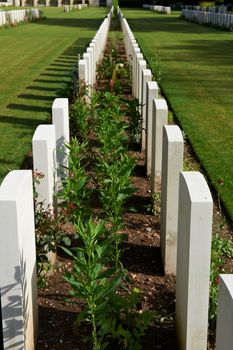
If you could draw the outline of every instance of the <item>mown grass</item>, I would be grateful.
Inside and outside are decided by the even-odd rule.
[[[197,155],[211,182],[217,191],[218,185],[218,180],[222,179],[224,183],[221,187],[221,198],[229,214],[233,220],[233,33],[192,23],[179,19],[178,13],[170,16],[156,14],[145,10],[123,10],[124,14],[140,45],[143,52],[150,64],[154,62],[156,55],[159,55],[162,72],[161,86],[177,118],[188,137]]]
[[[107,12],[106,8],[93,8],[65,13],[63,8],[44,8],[45,19],[29,24],[21,24],[14,28],[0,29],[0,146],[0,181],[10,170],[20,168],[24,158],[30,150],[33,133],[38,125],[46,122],[50,116],[52,103],[58,92],[71,78],[72,69],[78,58],[78,54],[82,53],[87,45],[94,35]]]

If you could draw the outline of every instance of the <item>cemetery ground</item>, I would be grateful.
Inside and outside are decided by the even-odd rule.
[[[139,190],[128,200],[123,216],[124,222],[124,229],[120,232],[127,235],[128,239],[123,245],[123,252],[122,263],[129,273],[127,282],[124,287],[130,290],[137,288],[141,296],[137,305],[138,313],[147,310],[151,310],[153,314],[153,320],[142,342],[142,348],[147,349],[176,349],[176,343],[174,323],[175,289],[175,277],[171,275],[164,277],[163,268],[160,255],[159,230],[159,204],[156,212],[152,211],[150,184],[146,175],[145,160],[144,153],[140,151],[140,145],[134,144],[130,146],[130,156],[136,159],[136,164],[132,179],[133,186]],[[38,341],[37,350],[41,350],[47,348],[56,350],[65,349],[89,349],[90,344],[82,341],[91,332],[87,325],[79,327],[75,326],[75,320],[83,305],[81,300],[73,300],[74,304],[68,302],[70,286],[64,282],[64,272],[72,269],[73,262],[62,251],[58,249],[58,264],[55,268],[55,274],[48,279],[46,287],[39,290],[39,314],[40,332]],[[112,31],[106,49],[106,56],[110,53],[112,48],[117,47],[117,51],[121,53],[118,62],[125,62],[126,58],[124,51],[122,36],[118,32]],[[97,90],[108,90],[109,80],[98,80],[97,85]],[[93,205],[93,214],[98,213],[100,204],[97,200]],[[127,100],[132,98],[130,90],[125,89],[123,97]],[[112,344],[107,348],[112,349],[119,349],[119,344]],[[68,230],[72,236],[72,229],[68,224]],[[126,340],[125,347],[128,349]],[[122,80],[119,85],[123,85]]]
[[[155,206],[152,211],[150,188],[150,183],[146,175],[145,158],[139,146],[130,147],[130,155],[137,160],[136,166],[133,175],[133,184],[138,190],[127,203],[123,216],[125,226],[122,232],[128,235],[128,240],[123,245],[123,256],[122,260],[124,267],[128,270],[130,279],[126,285],[130,289],[139,288],[141,296],[140,301],[137,306],[139,311],[152,310],[153,318],[142,342],[142,348],[147,349],[176,349],[176,342],[174,321],[175,309],[175,277],[171,275],[164,276],[160,253],[160,213],[159,196],[155,200]],[[39,304],[40,332],[37,350],[48,349],[88,349],[87,344],[81,341],[91,331],[86,327],[76,327],[74,321],[83,306],[81,301],[73,300],[74,304],[67,303],[70,288],[68,284],[64,282],[64,272],[72,270],[73,261],[59,249],[58,254],[58,264],[55,268],[54,276],[49,277],[47,286],[39,290]],[[190,147],[186,143],[185,156],[185,165],[191,169],[199,169],[200,165],[198,164]],[[215,222],[213,230],[215,235],[221,223],[219,203],[216,202],[214,218]],[[230,226],[225,223],[221,228],[221,233],[226,239],[231,239],[232,233]],[[226,272],[231,272],[233,268],[231,259],[224,257],[225,261],[224,267]],[[214,338],[210,337],[208,349],[214,349]],[[115,45],[119,39],[113,32],[110,36]],[[98,201],[93,204],[93,211],[98,211]],[[111,344],[110,349],[119,349],[118,345]],[[68,226],[67,230],[72,236],[72,228]],[[118,46],[118,52],[123,51],[121,46]],[[102,81],[99,89],[104,87]],[[124,53],[121,60],[125,61]],[[129,211],[133,207],[135,211]],[[128,90],[129,96],[124,97],[131,98]],[[217,281],[213,282],[217,285]]]
[[[155,216],[151,211],[151,200],[149,191],[150,185],[146,177],[143,154],[139,150],[130,152],[132,156],[137,158],[137,164],[133,178],[133,186],[139,188],[139,192],[128,202],[128,206],[135,208],[135,213],[125,210],[124,217],[124,229],[121,233],[128,234],[128,240],[123,245],[123,252],[122,263],[128,271],[130,280],[124,286],[130,290],[138,287],[141,296],[137,307],[139,312],[151,310],[153,314],[153,319],[142,341],[142,349],[148,350],[152,349],[176,350],[176,340],[174,324],[175,300],[175,277],[171,275],[164,277],[163,267],[160,254],[159,223],[159,212]],[[73,261],[59,250],[57,264],[54,275],[49,278],[47,286],[38,290],[39,316],[40,331],[36,350],[48,349],[53,350],[86,350],[91,348],[82,340],[86,337],[90,340],[90,329],[87,325],[77,326],[75,321],[83,306],[83,301],[72,299],[74,304],[68,302],[70,289],[69,284],[64,282],[64,273],[72,269]],[[119,345],[112,344],[106,349],[119,349]]]
[[[152,212],[149,180],[147,181],[144,155],[137,146],[130,146],[130,155],[136,158],[137,162],[133,175],[133,185],[139,189],[128,202],[123,215],[125,226],[122,232],[128,234],[128,241],[124,243],[123,263],[125,268],[129,271],[128,287],[137,288],[141,291],[141,298],[136,308],[139,313],[149,309],[153,311],[153,318],[143,342],[143,349],[176,349],[174,322],[175,292],[175,279],[173,275],[164,276],[160,253],[159,230],[160,226],[159,209],[159,196],[155,200],[155,208]],[[87,349],[87,345],[81,342],[81,338],[89,333],[88,327],[76,328],[74,324],[75,319],[82,306],[82,301],[72,304],[68,303],[66,299],[69,295],[69,287],[63,278],[65,270],[71,270],[73,262],[65,253],[58,249],[58,262],[53,276],[49,277],[47,286],[39,290],[39,307],[40,331],[37,349],[52,349],[56,350],[65,349]],[[45,106],[44,110],[40,110],[40,117],[29,126],[30,131],[27,130],[29,117],[35,109],[40,109],[42,99],[36,104],[32,103],[28,109],[17,106],[14,110],[21,109],[16,116],[22,123],[22,109],[26,114],[23,126],[27,132],[20,129],[23,138],[33,131],[38,123],[44,123],[45,112],[48,117],[50,111],[54,85],[58,86],[62,82],[66,83],[66,70],[61,73],[54,73],[59,75],[52,81],[52,85],[48,85],[44,80],[52,78],[49,74],[54,74],[49,72],[48,77],[36,78],[35,90],[42,86],[48,93]],[[63,57],[55,58],[55,64],[61,67],[67,67],[76,60],[77,46],[71,47],[71,54],[66,52]],[[192,152],[187,145],[186,154],[187,167],[197,167],[191,156]],[[220,226],[220,208],[217,200],[215,215],[215,226],[214,230]],[[232,235],[231,228],[224,223],[224,228],[220,229],[226,238],[230,239]],[[226,258],[224,267],[227,272],[232,272],[232,261]],[[66,231],[69,235],[73,235],[73,229],[68,224]],[[94,213],[98,210],[98,202],[92,203]],[[214,349],[212,341],[208,349]],[[132,207],[136,208],[134,212],[128,209]],[[62,21],[55,19],[56,25]],[[112,343],[110,348],[115,349]],[[53,56],[52,67],[54,62]]]
[[[148,10],[132,9],[134,10],[122,10],[146,58],[154,71],[156,77],[162,71],[161,86],[168,102],[172,108],[176,119],[186,133],[199,160],[209,179],[210,184],[218,191],[218,180],[225,182],[221,189],[222,200],[229,216],[233,219],[233,202],[232,198],[233,186],[233,170],[232,166],[233,152],[233,111],[232,107],[233,83],[233,33],[193,23],[180,19],[180,13],[174,13],[170,16],[160,15]]]
[[[31,140],[36,127],[46,122],[51,115],[51,103],[56,96],[65,94],[63,90],[66,84],[71,78],[73,67],[77,62],[78,55],[82,52],[96,31],[107,12],[105,8],[86,9],[65,13],[63,8],[43,8],[45,18],[35,22],[26,24],[20,24],[15,28],[0,29],[0,60],[1,64],[0,79],[0,133],[1,137],[0,154],[0,181],[12,169],[20,168],[24,158],[31,147]]]

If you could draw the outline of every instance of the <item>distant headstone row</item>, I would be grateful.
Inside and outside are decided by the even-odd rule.
[[[154,5],[143,4],[143,8],[147,9],[160,13],[164,13],[170,15],[171,13],[171,7],[168,6]]]
[[[124,35],[124,41],[127,55],[132,65],[132,93],[139,100],[142,119],[141,148],[145,153],[147,174],[151,180],[151,192],[155,195],[161,185],[161,229],[160,233],[161,245],[161,252],[165,273],[171,273],[176,274],[176,325],[178,346],[180,350],[207,350],[208,315],[209,293],[213,203],[209,189],[205,179],[200,172],[183,171],[183,154],[184,142],[181,130],[178,126],[168,125],[168,107],[166,102],[163,98],[159,98],[159,91],[158,84],[153,80],[151,70],[147,68],[147,63],[131,30],[126,19],[120,11],[121,24]],[[221,275],[219,289],[216,350],[233,350],[233,275]]]
[[[96,70],[97,64],[101,58],[106,44],[109,28],[111,20],[113,13],[113,6],[109,13],[102,23],[86,50],[87,51],[83,54],[83,58],[79,60],[78,64],[79,76],[79,81],[85,83],[88,93],[89,98],[92,92],[92,88],[95,83],[96,79]]]
[[[0,11],[0,27],[3,26],[18,23],[25,21],[27,21],[30,19],[36,19],[40,18],[40,13],[39,9],[25,9],[21,10],[16,10],[4,11]]]
[[[89,6],[86,4],[71,4],[69,5],[64,5],[64,12],[69,12],[76,9],[79,10],[83,10],[81,9],[85,8]],[[70,1],[71,3],[73,2],[71,1]]]
[[[227,11],[227,6],[222,5],[218,6],[200,6],[186,5],[185,4],[184,9],[193,10],[203,11],[210,12],[223,13],[224,15]]]
[[[219,27],[226,28],[232,31],[233,27],[233,14],[229,14],[210,12],[194,10],[184,9],[182,11],[182,15],[183,15],[185,19],[202,24],[208,24]]]

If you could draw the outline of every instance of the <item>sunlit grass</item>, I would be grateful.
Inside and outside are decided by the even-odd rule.
[[[84,51],[86,46],[94,35],[106,13],[106,8],[93,8],[65,13],[63,8],[42,8],[47,18],[30,24],[21,24],[16,27],[7,29],[0,29],[0,149],[0,181],[9,170],[20,168],[24,158],[31,149],[31,142],[34,131],[38,124],[45,123],[50,115],[52,102],[58,92],[70,79],[73,66],[78,61],[78,55]]]
[[[156,14],[150,11],[140,10],[123,10],[125,15],[148,61],[152,62],[156,54],[160,57],[162,72],[161,86],[177,118],[181,124],[213,185],[217,190],[217,181],[222,178],[224,183],[221,189],[221,194],[225,207],[233,220],[233,33],[192,23],[179,19],[178,13],[170,16]]]

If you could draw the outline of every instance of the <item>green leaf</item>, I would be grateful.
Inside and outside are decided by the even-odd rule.
[[[74,254],[68,249],[62,246],[60,246],[61,249],[65,251],[65,253],[74,258],[75,258]]]
[[[65,236],[62,238],[62,242],[63,241],[65,245],[70,246],[71,244],[71,239],[69,237]]]

